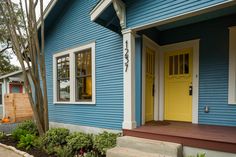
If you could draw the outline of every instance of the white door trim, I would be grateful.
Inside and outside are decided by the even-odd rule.
[[[142,40],[143,38],[142,55],[142,124],[145,124],[145,102],[146,98],[145,95],[145,91],[146,85],[145,87],[146,77],[146,51],[145,47],[147,46],[155,51],[155,87],[154,105],[154,120],[159,120],[159,100],[159,64],[159,58],[160,46],[149,38],[146,36],[144,34]]]
[[[198,124],[198,110],[199,84],[199,47],[200,39],[195,39],[197,40],[193,40],[176,43],[167,45],[161,46],[161,54],[162,54],[160,58],[162,62],[161,61],[160,74],[160,85],[163,85],[163,87],[160,88],[160,99],[162,99],[161,103],[160,104],[160,112],[163,114],[160,114],[160,120],[164,120],[164,55],[162,55],[166,52],[174,51],[180,49],[188,48],[192,47],[193,49],[193,88],[192,107],[192,123]]]

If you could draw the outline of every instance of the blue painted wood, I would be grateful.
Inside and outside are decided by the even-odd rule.
[[[214,5],[224,2],[228,1],[226,0],[128,0],[126,1],[127,15],[127,24],[128,28],[131,28],[140,26],[169,18],[190,12],[194,11]]]
[[[135,109],[136,122],[138,127],[142,125],[142,38],[140,37],[135,39],[135,48],[136,46],[135,53],[135,106],[136,104]]]
[[[66,6],[61,10],[59,14],[56,14],[57,10],[52,10],[51,15],[55,15],[55,18],[50,17],[53,22],[46,32],[46,65],[48,93],[49,107],[49,117],[50,121],[55,122],[72,124],[103,128],[120,130],[122,128],[123,114],[123,65],[122,36],[119,35],[95,23],[91,22],[89,13],[97,1],[95,0],[70,0],[72,1],[67,1]],[[63,51],[69,48],[85,44],[92,41],[96,41],[96,105],[77,105],[73,104],[57,105],[53,104],[53,64],[53,55],[57,52]],[[60,1],[56,4],[60,6],[63,1]]]
[[[236,13],[235,15],[227,16],[204,22],[199,23],[165,31],[159,33],[159,44],[162,45],[195,39],[200,39],[200,63],[199,67],[200,71],[199,76],[199,123],[202,124],[223,125],[230,126],[236,126],[236,105],[228,104],[228,82],[229,50],[229,32],[228,27],[236,25],[236,21],[234,20],[236,17]],[[204,108],[207,104],[210,108],[210,113],[204,113]]]

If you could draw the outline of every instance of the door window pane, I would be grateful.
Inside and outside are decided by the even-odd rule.
[[[189,74],[189,54],[185,54],[185,59],[184,72],[185,74]]]
[[[184,66],[183,59],[183,54],[182,54],[180,55],[179,56],[179,70],[180,74],[183,74],[184,68],[183,64]]]
[[[173,56],[169,56],[169,75],[173,75]]]
[[[178,75],[178,66],[179,68],[178,64],[179,66],[178,59],[178,55],[175,55],[174,58],[174,74],[177,75]]]

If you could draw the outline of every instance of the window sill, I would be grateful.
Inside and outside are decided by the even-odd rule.
[[[54,105],[58,105],[56,104],[61,105],[59,104],[64,105],[95,105],[95,102],[93,101],[91,102],[53,102]]]

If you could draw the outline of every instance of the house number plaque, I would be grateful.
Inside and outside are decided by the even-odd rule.
[[[125,44],[125,61],[126,59],[125,65],[125,69],[126,67],[125,72],[127,72],[129,64],[129,52],[128,45],[128,41],[126,41]]]

